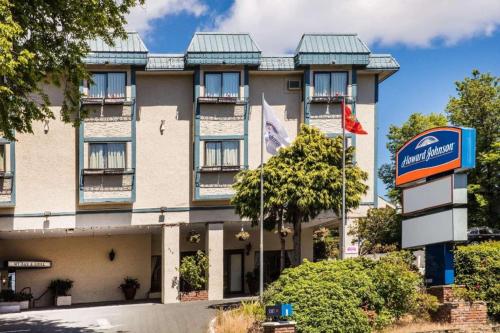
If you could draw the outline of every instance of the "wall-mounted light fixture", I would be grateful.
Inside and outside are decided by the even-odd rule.
[[[114,250],[115,249],[110,249],[112,250],[108,253],[108,257],[110,261],[114,261],[116,254]]]
[[[165,212],[167,211],[167,207],[162,206],[161,208],[160,206],[160,213],[161,213],[159,217],[159,222],[162,223],[165,221]]]
[[[49,120],[47,119],[45,120],[44,121],[44,133],[47,134],[49,130]]]
[[[163,135],[166,128],[165,124],[165,120],[161,120],[160,128],[160,132],[162,136]]]
[[[43,222],[48,223],[49,221],[49,216],[51,216],[51,212],[49,211],[45,211],[43,214],[45,218],[45,221]]]

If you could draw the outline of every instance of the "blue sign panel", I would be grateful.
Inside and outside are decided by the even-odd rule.
[[[282,304],[281,307],[281,317],[288,317],[293,315],[293,309],[292,304]]]
[[[475,130],[467,128],[447,127],[439,127],[422,132],[403,145],[398,151],[396,155],[396,185],[400,185],[441,173],[452,170],[473,168],[475,164]]]

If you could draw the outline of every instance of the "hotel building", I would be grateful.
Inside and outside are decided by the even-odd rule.
[[[229,204],[235,175],[242,169],[259,167],[260,161],[260,139],[261,97],[263,93],[293,140],[302,122],[317,127],[329,136],[341,134],[340,104],[336,95],[349,95],[348,102],[368,135],[347,135],[347,143],[356,147],[355,159],[358,166],[368,173],[368,190],[359,208],[348,213],[348,224],[378,205],[376,174],[377,148],[377,103],[380,84],[400,68],[391,54],[373,54],[357,35],[304,34],[293,54],[273,56],[263,54],[250,35],[235,33],[196,33],[184,54],[151,54],[137,33],[128,33],[127,38],[109,46],[101,40],[90,41],[91,51],[85,60],[92,75],[93,84],[82,82],[81,123],[79,127],[63,122],[59,115],[63,99],[62,90],[47,86],[55,119],[33,124],[34,134],[17,134],[15,142],[0,140],[0,267],[2,288],[30,289],[36,299],[35,306],[49,305],[53,300],[46,291],[50,281],[56,278],[69,278],[75,282],[71,293],[74,303],[122,300],[124,296],[118,287],[126,276],[137,278],[141,284],[136,298],[161,297],[163,303],[179,302],[179,263],[182,257],[198,250],[205,250],[209,259],[208,282],[208,298],[214,300],[249,292],[244,276],[258,265],[259,235],[258,228],[239,218]],[[317,219],[302,225],[302,258],[314,261],[312,232],[321,225],[339,225],[339,218],[332,213],[327,212]],[[266,231],[264,238],[266,280],[272,280],[279,272],[279,238],[275,233]],[[356,255],[356,247],[348,238],[343,250],[346,255]],[[236,240],[235,235],[243,228],[252,235],[248,241]],[[198,243],[189,242],[188,238],[192,233],[201,235]],[[24,267],[30,265],[51,266],[46,268]],[[291,236],[285,246],[292,248]]]

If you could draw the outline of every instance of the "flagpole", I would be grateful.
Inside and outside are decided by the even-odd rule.
[[[345,99],[345,95],[343,95],[343,101],[342,105],[344,110],[341,110],[342,116],[342,229],[341,227],[342,233],[342,239],[341,244],[342,248],[340,252],[341,259],[345,259],[346,229],[345,231],[346,225],[346,211],[345,207],[346,195],[345,191],[346,183],[345,166],[346,150],[345,123],[345,110],[346,106],[345,104],[346,100]]]
[[[260,252],[259,250],[260,258],[260,263],[259,290],[260,300],[263,301],[263,296],[264,272],[264,248],[263,244],[264,230],[263,226],[264,220],[263,216],[264,214],[264,172],[263,168],[264,150],[264,93],[262,93],[262,98],[261,121],[261,162],[260,166],[261,170],[260,175],[260,224],[259,222],[260,230]]]

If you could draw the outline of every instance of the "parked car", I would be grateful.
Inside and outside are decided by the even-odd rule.
[[[500,240],[500,232],[499,230],[488,227],[473,227],[468,230],[468,242],[470,243],[474,243],[491,240]]]

